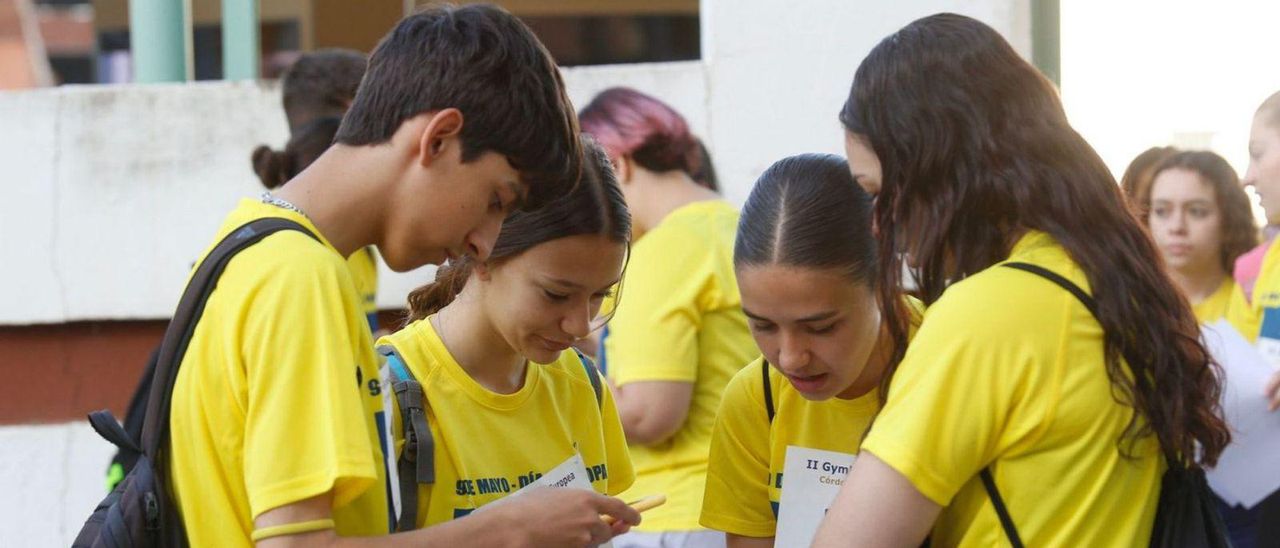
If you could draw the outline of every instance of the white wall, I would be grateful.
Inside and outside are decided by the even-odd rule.
[[[843,155],[842,130],[837,119],[859,62],[878,42],[914,19],[946,10],[982,19],[1007,37],[1021,54],[1030,59],[1030,0],[920,0],[896,2],[877,0],[809,0],[801,2],[702,0],[703,57],[708,66],[711,151],[728,198],[735,203],[743,202],[756,178],[773,162],[789,155],[807,152],[828,152]]]
[[[0,426],[0,483],[4,486],[5,496],[0,497],[0,546],[8,548],[69,546],[93,508],[105,495],[106,468],[115,449],[101,439],[86,422],[60,425]]]

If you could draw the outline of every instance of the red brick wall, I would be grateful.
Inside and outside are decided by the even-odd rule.
[[[162,339],[167,321],[103,321],[33,326],[0,326],[0,424],[52,423],[83,420],[89,412],[108,407],[122,420],[131,395],[136,387],[149,355]],[[380,312],[380,325],[389,330],[398,329],[405,316],[404,310]]]
[[[121,419],[151,351],[163,337],[166,321],[111,321],[32,326],[0,326],[0,388],[0,424],[44,423],[83,420],[88,412],[108,407]]]

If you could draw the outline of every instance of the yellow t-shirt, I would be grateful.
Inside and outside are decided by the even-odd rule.
[[[617,309],[604,340],[602,362],[607,364],[607,374],[619,386],[642,381],[681,381],[695,384],[691,405],[684,425],[669,439],[652,446],[631,445],[631,454],[636,468],[636,482],[624,497],[664,494],[669,498],[665,505],[647,512],[637,531],[697,531],[712,429],[723,390],[736,372],[758,354],[743,313],[731,258],[739,213],[726,202],[716,200],[691,203],[675,210],[634,245]]]
[[[171,482],[191,546],[252,546],[253,519],[262,512],[333,491],[336,531],[343,535],[375,535],[389,533],[387,497],[378,432],[382,410],[377,362],[354,283],[344,260],[327,241],[319,242],[297,231],[281,231],[242,251],[230,262],[209,299],[178,373],[171,411]],[[215,242],[246,222],[265,217],[292,219],[324,238],[304,216],[247,198],[224,220]]]
[[[1123,456],[1119,444],[1133,409],[1116,402],[1104,363],[1103,328],[1070,292],[1035,274],[995,265],[951,286],[929,309],[894,378],[886,403],[862,446],[906,477],[922,494],[943,507],[931,536],[934,546],[1007,546],[1007,540],[977,473],[987,465],[1026,546],[1146,546],[1151,533],[1164,465],[1155,436],[1140,438],[1132,448],[1135,459]],[[1061,246],[1045,233],[1029,232],[1014,246],[1008,260],[1035,264],[1060,274],[1088,291],[1087,278]]]
[[[1192,305],[1193,312],[1199,323],[1211,323],[1227,316],[1228,310],[1236,284],[1233,279],[1228,276],[1214,293],[1199,303]]]
[[[428,424],[434,440],[435,484],[419,486],[417,528],[458,518],[514,492],[580,453],[593,489],[613,496],[632,484],[634,475],[617,409],[607,385],[602,382],[602,399],[599,403],[582,362],[573,350],[565,350],[554,363],[527,366],[523,388],[512,394],[499,394],[482,387],[454,360],[427,318],[411,323],[403,329],[379,340],[379,344],[394,347],[411,373],[423,385],[428,408]],[[398,453],[403,447],[403,430],[396,415],[392,429]]]
[[[836,452],[856,454],[863,434],[879,408],[878,390],[852,400],[834,398],[819,402],[807,400],[778,373],[770,371],[770,382],[775,407],[775,417],[771,424],[767,415],[761,368],[766,366],[761,357],[738,372],[726,388],[718,415],[710,450],[710,457],[700,522],[704,527],[744,536],[757,537],[774,537],[787,446],[791,445]]]
[[[1259,337],[1264,334],[1270,339],[1280,340],[1280,237],[1269,242],[1256,280],[1253,285],[1251,298],[1246,297],[1241,287],[1237,283],[1227,313],[1227,318],[1250,342],[1256,342]]]
[[[378,278],[376,252],[374,247],[370,246],[356,251],[346,260],[361,301],[361,308],[368,323],[371,332],[378,330],[377,307],[376,301]]]
[[[781,375],[771,369],[769,377],[775,413],[772,423],[768,419],[761,367],[767,367],[762,356],[737,373],[726,388],[717,416],[710,449],[710,459],[700,522],[704,527],[748,537],[770,537],[775,536],[787,446],[794,446],[851,454],[858,453],[862,438],[879,408],[879,390],[851,400],[836,398],[820,401],[807,400]],[[907,296],[907,303],[913,314],[909,336],[913,338],[923,310],[921,301]]]

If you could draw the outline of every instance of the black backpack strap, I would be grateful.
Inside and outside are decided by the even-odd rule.
[[[769,422],[772,423],[775,415],[775,410],[770,379],[770,365],[767,360],[762,359],[762,379],[764,394],[765,406]]]
[[[1037,265],[1020,262],[1009,262],[1001,265],[1001,266],[1031,273],[1046,279],[1058,285],[1075,296],[1096,318],[1098,314],[1096,301],[1081,288],[1061,275]]]
[[[1024,547],[1016,528],[1001,495],[997,488],[989,467],[982,469],[979,475],[984,486],[991,500],[1002,527],[1010,543],[1013,548],[1022,548]]]
[[[602,393],[603,389],[599,374],[591,359],[576,348],[573,349],[579,358],[594,391],[598,406],[603,406]]]
[[[105,409],[90,413],[88,417],[90,424],[99,435],[116,446],[122,453],[128,451],[135,455],[141,454],[141,450],[134,439],[121,425],[110,411]]]
[[[273,217],[256,219],[236,228],[214,247],[197,268],[188,283],[162,341],[146,409],[140,446],[151,460],[161,478],[164,474],[163,459],[158,457],[167,441],[172,394],[179,368],[209,297],[216,286],[218,279],[234,256],[244,249],[281,230],[297,230],[320,242],[318,237],[299,223],[286,219]]]
[[[1016,270],[1022,270],[1048,280],[1072,294],[1096,319],[1098,314],[1098,303],[1081,288],[1055,271],[1025,262],[1006,262],[1000,266]],[[1005,507],[1005,498],[1000,496],[1000,489],[996,488],[996,480],[991,474],[991,467],[985,467],[977,474],[982,481],[982,487],[987,489],[987,496],[991,498],[991,505],[996,511],[996,516],[1000,517],[1000,525],[1013,548],[1023,548],[1023,541],[1018,534],[1018,529],[1014,524],[1014,520],[1009,514],[1009,507]]]
[[[397,460],[398,489],[400,496],[401,508],[396,520],[396,531],[410,531],[416,527],[419,485],[430,485],[435,483],[434,466],[434,440],[427,417],[428,403],[425,390],[408,369],[405,361],[393,346],[384,345],[377,348],[378,353],[385,357],[401,422],[404,446]]]
[[[1040,266],[1022,262],[1007,262],[1001,266],[1030,273],[1048,280],[1069,292],[1091,312],[1097,318],[1097,305],[1095,300],[1076,284],[1059,274]],[[1014,548],[1019,548],[1023,546],[1013,521],[1003,500],[988,467],[983,469],[979,474],[1008,539]]]

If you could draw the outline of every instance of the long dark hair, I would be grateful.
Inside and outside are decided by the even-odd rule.
[[[585,152],[581,182],[568,194],[535,211],[517,211],[505,220],[487,263],[493,265],[514,257],[541,243],[572,236],[588,234],[604,235],[614,242],[628,244],[631,231],[631,219],[609,160],[600,146],[584,135],[581,146]],[[409,294],[410,321],[425,318],[449,304],[463,288],[473,269],[471,259],[463,258],[458,263],[441,266],[434,282],[416,289]]]
[[[900,286],[905,248],[914,254],[914,272],[925,304],[936,301],[949,284],[981,271],[1004,259],[1019,232],[1030,229],[1045,231],[1061,244],[1085,273],[1098,305],[1098,318],[1104,331],[1106,369],[1118,400],[1134,409],[1125,433],[1118,442],[1126,455],[1140,437],[1154,434],[1168,457],[1213,465],[1231,438],[1219,406],[1218,368],[1199,339],[1197,321],[1162,268],[1163,263],[1153,241],[1127,208],[1113,177],[1094,150],[1069,125],[1055,88],[986,24],[955,14],[939,14],[915,21],[879,43],[858,68],[840,119],[853,138],[867,141],[882,165],[882,185],[875,207],[881,242],[880,303],[896,345],[884,391],[906,349],[906,313],[900,300],[886,297]],[[1130,371],[1123,369],[1122,353]]]
[[[1162,172],[1172,169],[1183,169],[1195,173],[1212,187],[1221,219],[1220,234],[1221,242],[1219,254],[1220,264],[1226,273],[1231,274],[1237,258],[1259,244],[1259,233],[1254,221],[1251,204],[1240,183],[1237,173],[1225,159],[1212,151],[1184,151],[1174,153],[1152,167],[1149,182],[1137,197],[1143,212],[1150,211],[1154,179]],[[1148,218],[1143,217],[1144,223],[1149,223]]]
[[[876,288],[877,260],[876,242],[871,231],[871,199],[854,180],[844,159],[830,154],[804,154],[786,158],[775,163],[760,176],[742,209],[734,249],[735,267],[771,264],[840,270],[850,281]]]

